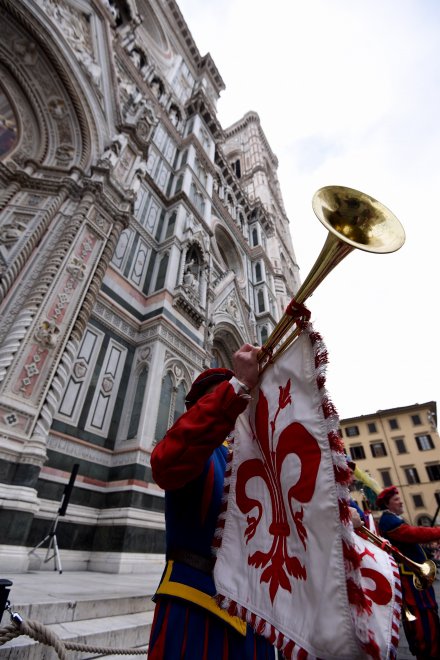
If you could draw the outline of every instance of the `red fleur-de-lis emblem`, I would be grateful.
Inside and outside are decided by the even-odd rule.
[[[261,388],[255,412],[255,429],[253,429],[253,438],[259,449],[260,457],[244,461],[237,470],[236,487],[236,502],[241,512],[246,516],[247,526],[244,532],[246,544],[254,537],[267,504],[249,495],[246,489],[249,479],[258,478],[263,480],[269,494],[271,508],[270,515],[264,516],[270,521],[268,532],[273,538],[269,551],[257,550],[248,556],[248,564],[256,568],[263,568],[260,578],[260,582],[269,584],[269,592],[272,603],[280,587],[291,593],[292,588],[289,576],[296,579],[307,579],[307,570],[300,556],[290,555],[288,549],[288,542],[295,531],[303,549],[301,556],[307,549],[307,530],[303,523],[304,510],[301,505],[310,501],[313,496],[321,458],[321,451],[315,438],[298,422],[290,423],[276,435],[277,418],[281,410],[292,404],[290,378],[284,387],[279,386],[278,407],[273,418],[269,420],[269,408],[267,400]],[[290,483],[288,470],[282,471],[286,457],[292,454],[296,456],[300,464],[299,477],[290,477],[295,483]]]

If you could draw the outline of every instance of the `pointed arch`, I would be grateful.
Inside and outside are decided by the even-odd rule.
[[[170,427],[185,410],[185,398],[191,386],[191,377],[189,371],[184,363],[177,359],[170,359],[165,364],[161,386],[161,392],[155,432],[155,443],[159,442],[164,436],[166,432]]]
[[[232,355],[245,343],[245,339],[240,333],[237,328],[230,324],[225,322],[221,322],[215,327],[212,352],[213,356],[212,362],[212,366],[230,368],[228,369],[233,369]]]

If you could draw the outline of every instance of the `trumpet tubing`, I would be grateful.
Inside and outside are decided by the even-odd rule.
[[[413,580],[415,588],[421,591],[431,586],[436,577],[436,564],[431,560],[427,560],[421,564],[414,561],[402,553],[396,548],[387,543],[384,543],[383,539],[372,532],[366,527],[363,524],[359,529],[365,536],[377,546],[383,549],[394,556],[399,561],[403,563],[414,573]]]

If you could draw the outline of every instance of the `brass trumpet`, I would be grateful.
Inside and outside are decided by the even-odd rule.
[[[414,573],[413,578],[413,583],[416,589],[421,591],[431,586],[435,579],[437,567],[434,561],[428,559],[421,564],[412,560],[402,553],[396,548],[369,530],[366,526],[362,525],[357,529],[362,533],[377,546],[380,547],[390,554],[392,554],[396,560],[404,564]]]
[[[400,222],[392,212],[379,202],[366,194],[350,188],[335,186],[328,186],[318,190],[313,196],[312,207],[317,217],[328,230],[328,235],[320,254],[308,276],[296,294],[294,301],[301,305],[312,293],[337,264],[341,261],[355,248],[374,253],[389,253],[398,250],[405,242],[405,232]],[[295,323],[298,317],[291,309],[292,302],[257,355],[261,371],[290,345],[299,333],[298,328],[280,345],[280,341]]]

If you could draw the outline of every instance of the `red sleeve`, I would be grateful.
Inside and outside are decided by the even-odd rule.
[[[391,531],[387,531],[387,535],[390,539],[407,543],[428,543],[440,539],[440,527],[416,527],[403,523]]]
[[[170,490],[179,488],[200,475],[206,462],[216,447],[222,444],[228,435],[234,428],[237,417],[247,406],[248,400],[237,395],[229,382],[225,381],[218,386],[214,391],[204,396],[176,421],[174,425],[168,430],[164,438],[156,445],[151,456],[151,467],[154,480],[161,488]]]

